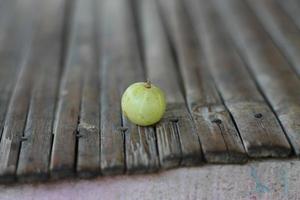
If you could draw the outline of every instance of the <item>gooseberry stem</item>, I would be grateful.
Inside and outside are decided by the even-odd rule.
[[[145,84],[146,89],[147,88],[151,88],[151,82],[148,78]]]

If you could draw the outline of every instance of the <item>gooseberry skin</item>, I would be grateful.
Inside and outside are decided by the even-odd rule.
[[[165,112],[166,108],[166,104],[165,95],[163,91],[159,88],[152,84],[143,82],[138,82],[129,86],[125,91],[122,97],[121,102],[122,110],[125,115],[129,120],[135,124],[142,126],[147,126],[152,125],[158,122],[163,116]]]

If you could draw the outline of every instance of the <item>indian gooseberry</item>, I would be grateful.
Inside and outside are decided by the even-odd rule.
[[[164,114],[166,107],[165,93],[159,88],[147,81],[148,82],[138,82],[131,85],[126,89],[122,97],[121,102],[122,110],[125,115],[129,120],[135,124],[142,126],[147,126],[152,125],[156,123],[161,119]]]

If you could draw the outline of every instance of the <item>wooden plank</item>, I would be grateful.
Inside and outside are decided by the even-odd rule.
[[[24,54],[24,42],[23,42],[20,30],[24,31],[24,26],[22,27],[19,21],[13,20],[12,16],[17,10],[17,1],[6,1],[2,3],[0,9],[0,68],[0,105],[0,141],[2,135],[5,118],[6,113],[9,102],[17,77],[21,59]],[[20,44],[20,48],[15,48],[15,44]],[[28,37],[28,33],[24,32],[24,37]]]
[[[136,173],[158,171],[160,166],[159,161],[157,145],[157,141],[154,127],[143,127],[137,126],[131,123],[123,116],[123,125],[128,128],[125,137],[125,146],[126,168],[129,173]],[[131,28],[126,32],[131,33],[131,39],[127,38],[130,43],[131,55],[126,52],[126,56],[130,57],[130,63],[127,63],[131,74],[138,69],[138,73],[136,73],[134,79],[127,80],[128,84],[134,82],[135,78],[141,79],[142,77],[145,81],[144,71],[142,68],[142,63],[141,58],[142,56],[140,46],[137,42],[141,42],[138,37],[139,30],[138,20],[134,20],[134,17],[136,17],[137,13],[135,9],[137,9],[137,5],[134,1],[130,1],[126,3],[132,8],[127,10],[128,20],[128,24],[127,28]],[[129,68],[134,67],[135,69]],[[134,15],[128,14],[130,13]]]
[[[131,83],[145,80],[144,74],[138,52],[137,40],[132,16],[128,1],[120,0],[113,0],[111,1],[102,1],[99,20],[100,24],[99,28],[100,32],[101,60],[102,64],[101,93],[101,169],[103,174],[114,174],[121,173],[125,170],[124,161],[126,161],[126,168],[129,173],[134,173],[157,170],[159,165],[157,154],[155,133],[153,127],[139,127],[129,122],[122,114],[120,106],[121,94]]]
[[[76,168],[76,162],[78,127],[80,116],[81,99],[82,93],[84,74],[86,70],[84,64],[85,64],[86,54],[81,40],[80,31],[81,27],[79,14],[75,15],[73,11],[71,14],[72,18],[69,23],[71,23],[70,28],[70,35],[69,37],[65,64],[65,68],[63,72],[60,88],[57,108],[54,125],[53,136],[53,141],[50,166],[51,174],[51,178],[59,178],[74,175]],[[74,5],[73,9],[74,10],[78,7],[78,1]]]
[[[144,46],[147,74],[152,83],[160,87],[166,92],[167,104],[167,112],[161,121],[156,125],[157,139],[161,166],[165,168],[176,166],[180,163],[186,165],[196,164],[200,163],[202,158],[201,147],[199,141],[192,119],[189,114],[185,104],[184,98],[179,84],[180,82],[179,76],[176,70],[176,65],[168,42],[166,33],[164,32],[163,25],[161,21],[155,1],[141,1],[140,16],[142,26]]]
[[[280,48],[299,76],[300,74],[300,30],[286,14],[274,0],[265,0],[261,1],[248,1],[248,3],[254,11],[261,21],[271,37],[272,37],[274,41]]]
[[[126,132],[125,140],[126,150],[126,168],[128,173],[138,173],[151,172],[159,170],[159,160],[157,147],[156,142],[156,137],[154,127],[150,127],[146,128],[145,127],[137,126],[129,122],[124,119],[125,124],[128,129],[126,130],[131,130],[130,134]]]
[[[12,14],[14,14],[15,18],[8,22],[8,28],[1,27],[1,31],[4,35],[0,48],[1,63],[1,87],[1,130],[2,135],[0,145],[0,181],[8,181],[14,179],[17,163],[21,138],[23,134],[25,124],[27,116],[27,111],[29,106],[31,87],[32,78],[34,67],[27,65],[27,64],[32,35],[31,32],[32,28],[32,18],[31,11],[36,7],[32,5],[30,0],[26,1],[18,1],[14,3]],[[17,45],[20,48],[16,48]]]
[[[6,114],[8,106],[16,81],[22,62],[27,55],[27,50],[29,46],[30,42],[31,30],[31,25],[32,17],[23,17],[22,20],[17,20],[16,17],[24,15],[25,8],[20,10],[20,2],[13,0],[15,1],[6,1],[2,2],[2,6],[0,12],[0,68],[1,66],[0,75],[0,135],[0,139],[2,133]],[[17,45],[21,48],[16,48]]]
[[[207,62],[213,77],[225,103],[232,115],[238,128],[248,155],[252,157],[266,157],[270,156],[279,157],[286,157],[290,152],[290,146],[281,127],[274,114],[269,107],[260,93],[241,59],[232,46],[218,15],[214,9],[212,3],[201,1],[198,2],[190,0],[188,5],[193,16],[195,26],[197,30],[198,36],[201,42]]]
[[[240,162],[245,162],[247,159],[241,140],[228,112],[222,102],[209,73],[203,63],[201,53],[195,33],[184,11],[183,6],[179,1],[166,1],[160,0],[163,9],[169,30],[171,36],[176,50],[180,69],[184,83],[184,87],[189,108],[196,125],[197,130],[199,135],[205,157],[208,162],[217,163]]]
[[[33,39],[31,55],[29,60],[28,65],[34,66],[36,78],[33,86],[32,87],[32,95],[27,116],[27,120],[23,137],[24,140],[21,145],[17,171],[18,178],[23,180],[42,179],[46,179],[49,174],[49,164],[52,142],[52,127],[54,119],[55,108],[57,97],[59,80],[61,68],[61,52],[64,6],[64,1],[40,1],[38,5],[41,11],[37,23],[36,31]]]
[[[115,26],[114,22],[115,18],[112,18],[111,25],[109,21],[104,19],[110,19],[114,13],[109,9],[109,5],[105,5],[106,1],[97,1],[102,3],[99,6],[99,16],[97,16],[99,33],[99,45],[101,54],[100,61],[102,65],[100,75],[101,73],[100,81],[101,89],[100,93],[101,109],[101,119],[100,160],[101,172],[105,174],[122,173],[124,170],[124,134],[121,128],[122,122],[120,104],[114,105],[116,102],[120,101],[119,80],[120,78],[118,72],[118,63],[116,63],[118,56],[113,54],[113,52],[117,53],[113,47],[113,38],[111,35],[115,31],[111,30]],[[114,38],[117,40],[120,38]]]
[[[240,1],[230,0],[226,1],[216,0],[219,9],[227,26],[231,33],[233,41],[234,41],[245,61],[249,67],[262,91],[271,105],[280,121],[293,148],[296,154],[300,156],[300,125],[299,121],[300,113],[300,90],[298,89],[300,86],[300,81],[296,74],[289,66],[288,63],[276,47],[263,29],[258,23],[248,8]]]
[[[276,0],[276,1],[281,7],[281,8],[285,10],[285,11],[290,17],[296,25],[300,28],[300,4],[298,0],[283,0],[285,1],[280,0]]]
[[[78,33],[77,39],[80,46],[78,47],[82,55],[80,58],[80,65],[84,66],[85,70],[82,93],[80,117],[78,129],[79,136],[78,141],[77,164],[77,171],[80,176],[91,176],[99,174],[100,170],[100,98],[99,71],[96,54],[95,37],[95,15],[94,10],[95,2],[92,0],[78,0],[76,10],[76,23],[78,23],[76,30]]]

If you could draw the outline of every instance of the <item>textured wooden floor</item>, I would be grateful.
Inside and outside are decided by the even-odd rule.
[[[300,3],[295,0],[215,0],[211,1],[199,0],[53,0],[0,0],[0,182],[55,179],[71,176],[84,177],[128,173],[146,173],[179,166],[200,165],[206,163],[244,163],[251,158],[300,156]],[[134,82],[144,81],[147,77],[166,91],[168,105],[165,116],[157,125],[149,127],[139,127],[130,123],[121,113],[120,98],[127,86]]]

